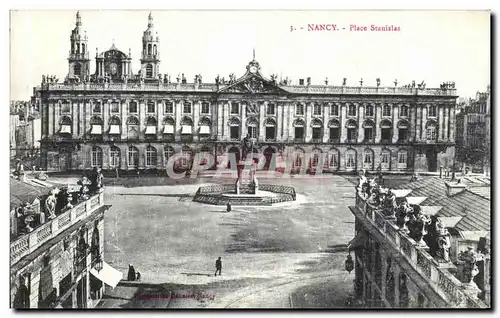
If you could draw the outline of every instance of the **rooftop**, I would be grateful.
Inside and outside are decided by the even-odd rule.
[[[11,178],[10,181],[10,205],[11,209],[20,205],[23,203],[28,202],[30,203],[37,198],[44,195],[48,194],[49,190],[46,188],[34,185]]]

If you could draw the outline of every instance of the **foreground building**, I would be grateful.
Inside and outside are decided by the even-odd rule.
[[[475,99],[470,101],[468,104],[460,105],[461,109],[457,116],[457,134],[456,138],[457,148],[457,157],[459,161],[470,170],[488,175],[491,168],[491,95],[489,86],[487,91],[482,93],[478,92]]]
[[[357,190],[356,206],[350,208],[356,219],[355,227],[356,235],[349,245],[350,253],[354,252],[354,262],[346,262],[346,269],[355,271],[355,288],[356,296],[361,305],[366,307],[391,308],[489,308],[491,303],[491,250],[490,243],[491,214],[490,187],[480,181],[470,185],[440,178],[433,178],[414,182],[392,190],[398,209],[392,204],[377,203],[373,197],[369,198],[364,190]],[[407,207],[412,207],[411,213],[407,213]]]
[[[42,114],[42,166],[49,171],[83,170],[98,166],[106,170],[157,169],[162,171],[173,154],[180,154],[177,164],[182,168],[190,167],[194,153],[209,154],[217,158],[214,167],[227,168],[227,153],[240,154],[241,140],[248,134],[256,141],[255,152],[267,160],[260,168],[274,169],[277,163],[286,162],[296,168],[312,168],[332,172],[346,172],[360,170],[380,170],[389,172],[436,171],[438,167],[450,164],[454,155],[456,90],[453,83],[442,84],[440,88],[425,88],[425,84],[399,86],[383,87],[378,78],[376,87],[363,86],[363,80],[356,86],[347,86],[345,78],[342,86],[322,85],[311,85],[310,78],[299,80],[299,85],[292,85],[288,79],[280,80],[274,75],[269,79],[264,76],[258,62],[254,59],[247,64],[244,74],[238,78],[232,73],[227,80],[218,76],[213,83],[204,83],[200,74],[189,80],[180,73],[172,83],[170,75],[160,73],[160,43],[151,14],[142,38],[141,71],[135,75],[131,69],[132,56],[113,47],[95,56],[95,72],[91,74],[88,39],[82,28],[81,18],[78,12],[76,26],[71,34],[68,76],[61,84],[54,76],[43,77],[41,86],[34,89],[34,103],[40,105]]]
[[[102,297],[104,290],[104,283],[115,287],[122,275],[103,261],[104,243],[104,212],[110,207],[104,205],[102,191],[91,193],[88,199],[76,199],[72,201],[75,206],[66,206],[62,204],[63,198],[58,194],[54,211],[55,217],[50,220],[46,202],[50,196],[57,196],[45,188],[11,179],[11,202],[10,287],[10,306],[17,309],[32,308],[94,308]]]

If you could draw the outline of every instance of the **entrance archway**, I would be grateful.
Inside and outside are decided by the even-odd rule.
[[[232,169],[231,164],[231,160],[229,160],[230,156],[235,156],[236,160],[236,162],[237,164],[240,160],[240,151],[235,145],[228,150],[228,158],[227,167],[228,169]],[[234,168],[236,168],[235,166]]]
[[[276,156],[273,155],[277,152],[276,151],[274,148],[270,147],[269,147],[264,150],[263,154],[265,158],[265,164],[263,169],[265,170],[269,170],[270,167],[274,167],[275,170],[276,166]]]

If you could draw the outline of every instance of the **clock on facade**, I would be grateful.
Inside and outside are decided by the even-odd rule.
[[[257,67],[255,66],[250,66],[249,71],[252,73],[256,73],[257,71]]]
[[[110,73],[113,75],[116,75],[117,71],[117,64],[115,63],[111,63],[109,66]]]

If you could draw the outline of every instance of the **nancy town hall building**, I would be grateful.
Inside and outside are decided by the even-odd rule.
[[[440,88],[427,88],[423,85],[414,85],[383,87],[377,78],[377,86],[347,86],[345,78],[342,86],[322,85],[311,85],[309,77],[292,86],[288,80],[278,80],[276,76],[265,77],[258,62],[254,59],[248,63],[241,78],[231,74],[229,80],[217,77],[214,83],[204,83],[200,74],[189,80],[183,74],[174,79],[160,72],[160,41],[156,32],[151,14],[142,38],[141,70],[135,75],[131,70],[131,55],[118,50],[113,44],[110,49],[95,56],[95,74],[90,74],[90,59],[87,35],[83,30],[80,14],[76,15],[76,28],[71,32],[68,75],[62,83],[53,76],[43,76],[41,86],[34,88],[34,101],[38,104],[42,114],[42,168],[51,171],[84,170],[96,166],[112,170],[152,169],[165,170],[168,159],[177,154],[175,165],[188,167],[196,153],[210,154],[218,158],[213,167],[227,168],[227,153],[240,153],[242,139],[248,134],[255,140],[254,151],[260,155],[263,170],[272,168],[285,162],[296,168],[322,168],[326,172],[344,172],[364,169],[392,172],[435,171],[441,166],[451,166],[454,155],[456,95],[454,85],[442,84]]]

